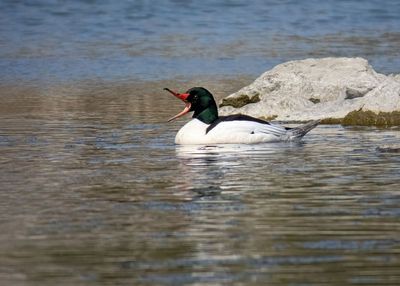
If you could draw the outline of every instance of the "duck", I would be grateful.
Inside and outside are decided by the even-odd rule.
[[[305,124],[292,128],[273,123],[257,118],[242,114],[236,114],[225,116],[218,116],[218,108],[213,95],[205,87],[193,87],[183,93],[179,93],[168,88],[163,88],[165,90],[184,102],[185,106],[182,111],[169,119],[168,123],[183,116],[189,112],[193,112],[192,119],[183,126],[177,133],[175,137],[175,144],[182,145],[196,145],[201,144],[205,145],[214,144],[254,144],[259,143],[300,141],[305,135],[319,124],[320,120],[314,120]]]

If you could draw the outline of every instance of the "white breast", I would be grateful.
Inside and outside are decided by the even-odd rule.
[[[280,126],[271,125],[259,123],[252,121],[229,121],[221,122],[206,134],[206,132],[208,125],[197,119],[192,119],[179,130],[175,138],[175,143],[178,144],[246,144],[268,142],[273,142],[282,140],[282,136],[286,135],[286,130]]]
[[[178,132],[175,138],[175,143],[178,144],[207,144],[207,139],[206,130],[208,126],[208,125],[197,119],[192,119],[192,120],[185,124]]]

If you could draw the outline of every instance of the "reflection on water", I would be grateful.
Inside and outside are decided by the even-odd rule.
[[[216,146],[174,146],[175,133],[187,118],[168,124],[164,121],[181,108],[180,102],[162,93],[164,82],[118,87],[98,84],[96,89],[78,85],[35,90],[3,89],[0,124],[0,224],[0,279],[4,285],[264,285],[397,285],[400,280],[400,194],[400,157],[398,153],[380,152],[377,147],[399,144],[399,129],[345,128],[338,126],[318,126],[299,144],[224,145]]]

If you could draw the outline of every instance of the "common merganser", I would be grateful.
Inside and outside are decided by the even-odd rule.
[[[182,116],[191,111],[194,111],[193,119],[184,125],[178,132],[175,138],[175,144],[246,144],[285,141],[299,141],[304,135],[317,126],[320,120],[315,120],[294,128],[290,128],[249,116],[240,114],[225,116],[218,116],[218,111],[216,103],[212,94],[206,89],[202,87],[194,87],[183,93],[177,93],[167,88],[163,88],[185,103],[185,108],[179,113],[168,120],[169,122]]]

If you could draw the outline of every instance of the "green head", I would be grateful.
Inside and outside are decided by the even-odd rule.
[[[190,111],[194,111],[193,118],[196,118],[207,124],[210,124],[215,121],[218,117],[218,111],[217,106],[212,94],[206,89],[202,87],[193,87],[186,92],[190,96],[186,99],[191,103],[191,107]]]
[[[210,124],[215,121],[218,117],[218,111],[217,106],[212,94],[206,89],[202,87],[193,87],[183,94],[176,93],[168,89],[165,89],[185,102],[185,109],[180,113],[170,119],[170,121],[179,117],[191,111],[195,112],[192,117],[198,119],[207,124]]]

